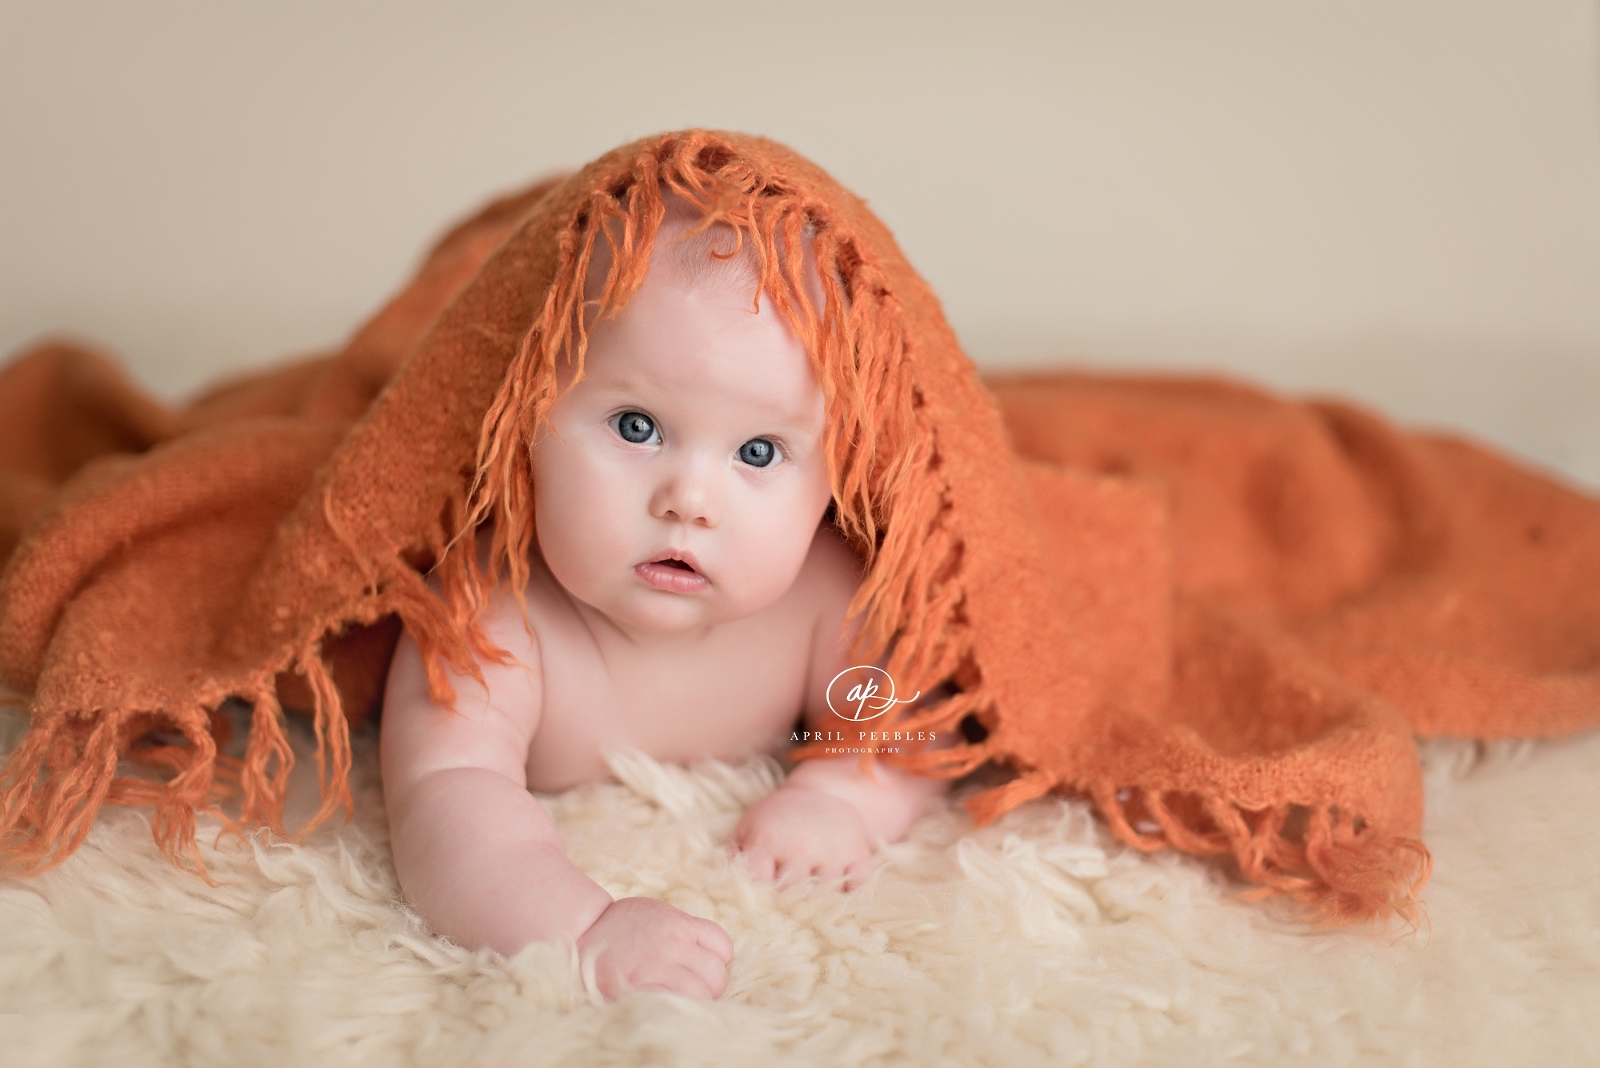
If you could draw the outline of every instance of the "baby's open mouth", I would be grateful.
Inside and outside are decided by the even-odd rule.
[[[699,593],[710,585],[709,581],[697,568],[692,555],[686,551],[673,550],[661,554],[655,559],[636,565],[635,572],[648,585],[657,590],[681,594]]]

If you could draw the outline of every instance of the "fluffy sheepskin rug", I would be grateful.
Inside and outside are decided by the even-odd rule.
[[[83,849],[54,872],[0,886],[0,1063],[19,1065],[761,1065],[914,1065],[1348,1064],[1535,1065],[1600,1064],[1600,735],[1535,745],[1428,744],[1428,839],[1436,858],[1423,931],[1312,931],[1284,904],[1247,904],[1219,866],[1172,854],[1146,856],[1119,846],[1081,803],[1046,798],[980,830],[948,803],[884,853],[869,885],[848,895],[820,885],[756,885],[724,857],[723,844],[742,808],[781,780],[778,765],[674,767],[627,755],[613,761],[618,780],[544,798],[576,862],[615,895],[651,895],[723,924],[738,946],[726,996],[710,1004],[648,994],[605,1005],[591,997],[568,950],[536,945],[512,960],[466,952],[431,935],[399,898],[388,855],[374,734],[358,737],[355,821],[300,843],[206,840],[205,858],[219,886],[172,870],[153,848],[145,814],[108,809]],[[293,797],[301,813],[314,803],[314,784],[302,774]]]

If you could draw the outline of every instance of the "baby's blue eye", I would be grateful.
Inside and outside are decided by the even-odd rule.
[[[762,438],[755,438],[746,442],[740,447],[739,456],[742,461],[754,467],[764,467],[770,464],[776,454],[776,448],[770,440]]]
[[[627,411],[615,418],[614,426],[620,436],[631,443],[651,443],[659,440],[656,426],[650,417],[639,411]]]

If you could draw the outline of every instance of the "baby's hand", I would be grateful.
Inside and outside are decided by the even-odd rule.
[[[613,1000],[629,989],[661,990],[701,999],[719,997],[726,987],[727,967],[733,954],[732,940],[721,926],[707,919],[695,918],[659,900],[637,897],[615,900],[576,941],[580,952],[597,951],[595,975],[601,994]]]
[[[823,791],[787,783],[748,808],[733,833],[729,848],[743,852],[751,875],[759,879],[814,877],[827,880],[843,877],[845,890],[863,883],[872,868],[873,843],[860,813],[849,802]]]

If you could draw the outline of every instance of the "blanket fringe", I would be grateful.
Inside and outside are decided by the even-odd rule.
[[[1284,894],[1308,909],[1311,921],[1318,926],[1382,923],[1395,918],[1415,930],[1426,918],[1418,894],[1431,875],[1431,855],[1419,839],[1376,833],[1359,817],[1336,808],[1281,804],[1264,809],[1248,809],[1226,799],[1169,791],[1122,788],[1102,781],[1087,791],[1115,835],[1129,846],[1148,853],[1171,847],[1194,856],[1230,856],[1245,880],[1256,885],[1239,896],[1246,901]],[[1012,809],[1065,784],[1039,768],[967,798],[964,803],[980,827]]]
[[[1004,813],[1020,805],[1045,795],[1058,784],[1055,777],[1048,773],[1037,769],[1018,776],[1003,785],[973,795],[965,800],[965,806],[980,826],[990,823]]]
[[[211,883],[195,842],[196,811],[215,811],[218,739],[230,730],[222,716],[195,706],[176,712],[150,713],[128,708],[103,710],[94,718],[55,713],[38,720],[9,757],[0,796],[0,844],[8,871],[23,875],[37,874],[61,863],[84,842],[103,803],[151,806],[152,834],[161,852],[176,865],[193,871]],[[164,782],[116,774],[122,759],[174,773]],[[155,744],[144,739],[155,728],[177,729],[187,745]]]
[[[1283,893],[1310,909],[1313,921],[1320,925],[1379,923],[1395,918],[1415,929],[1424,918],[1418,894],[1431,875],[1431,854],[1416,838],[1383,834],[1366,825],[1360,816],[1329,805],[1313,807],[1287,803],[1252,810],[1225,798],[1097,783],[1088,791],[1113,832],[1132,848],[1150,852],[1170,847],[1198,856],[1232,856],[1243,878],[1257,886],[1242,896],[1252,900]],[[998,796],[984,811],[1005,811]]]
[[[351,753],[348,721],[345,716],[341,697],[321,653],[319,640],[302,652],[297,661],[299,669],[305,673],[314,695],[314,717],[313,726],[321,801],[318,809],[304,826],[295,833],[297,837],[318,828],[342,808],[347,819],[353,815],[354,803],[350,788]]]
[[[115,741],[121,718],[108,712],[85,738],[83,725],[70,723],[59,715],[42,724],[36,722],[13,751],[5,767],[6,780],[0,795],[0,845],[4,846],[8,871],[28,875],[53,867],[81,844],[114,776],[117,757]]]
[[[285,834],[282,818],[289,777],[296,760],[285,729],[285,719],[275,688],[269,681],[251,694],[253,708],[249,739],[240,774],[243,797],[240,819],[230,823],[228,831],[240,835],[249,826],[265,826],[280,837]]]

